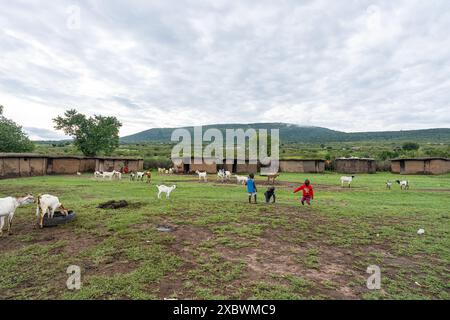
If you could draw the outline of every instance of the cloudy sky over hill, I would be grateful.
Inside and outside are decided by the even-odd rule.
[[[450,2],[446,0],[352,1],[182,1],[120,1],[116,0],[80,1],[15,1],[2,2],[0,9],[0,104],[5,105],[5,114],[25,127],[33,138],[60,138],[60,134],[54,132],[51,119],[68,108],[75,107],[82,112],[117,116],[124,124],[121,134],[126,135],[153,127],[166,127],[214,123],[283,122],[321,126],[344,131],[399,130],[450,126]]]

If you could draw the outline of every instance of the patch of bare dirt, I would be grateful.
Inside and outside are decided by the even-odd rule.
[[[274,276],[284,278],[288,276],[293,276],[305,278],[314,284],[313,290],[338,299],[353,299],[358,297],[359,292],[347,285],[356,278],[361,277],[361,270],[356,269],[354,265],[354,257],[351,250],[339,249],[325,245],[320,242],[309,242],[305,244],[297,244],[289,240],[290,235],[288,230],[281,228],[267,230],[256,240],[256,244],[248,247],[236,249],[221,245],[215,245],[213,249],[221,255],[225,261],[229,261],[237,263],[243,262],[248,266],[244,275],[230,285],[230,291],[236,285],[240,287],[249,287],[253,284],[261,281],[274,282]],[[176,238],[170,247],[171,251],[186,262],[181,271],[185,273],[196,268],[198,263],[199,255],[198,246],[206,242],[215,239],[215,235],[209,229],[192,226],[181,226],[173,234]],[[181,281],[172,282],[171,277],[167,277],[160,283],[160,298],[166,298],[176,293],[184,292],[184,294],[188,294]],[[317,249],[318,268],[307,268],[303,262],[309,249]],[[311,219],[311,223],[324,223],[324,218],[312,213],[306,216],[302,216],[301,219]],[[336,285],[336,290],[331,290],[322,286],[321,282],[329,281]],[[291,215],[298,215],[298,212],[291,212],[292,208],[284,208]],[[221,288],[220,293],[225,294],[229,289]]]
[[[0,237],[0,242],[3,252],[18,250],[26,246],[37,244],[49,245],[59,241],[64,241],[67,243],[63,246],[59,247],[55,253],[73,255],[88,247],[99,244],[104,238],[86,233],[80,234],[75,232],[73,228],[70,224],[49,228],[45,228],[41,229],[37,226],[36,221],[31,222],[21,219],[18,221],[14,219],[12,228],[13,234],[8,236],[6,231],[2,237]]]
[[[249,271],[248,273],[250,281],[255,282],[263,280],[272,281],[267,275],[276,275],[281,277],[292,276],[304,278],[319,286],[322,281],[330,281],[337,284],[338,288],[347,288],[335,296],[341,298],[351,299],[357,297],[357,292],[346,286],[350,279],[358,276],[359,271],[353,268],[353,258],[350,250],[339,250],[319,244],[308,243],[303,245],[295,244],[291,242],[282,240],[285,236],[285,230],[268,230],[259,240],[259,245],[254,248],[246,248],[243,250],[237,250],[224,247],[218,248],[221,253],[227,260],[236,261],[243,261],[248,265]],[[306,258],[308,249],[316,249],[318,252],[318,264],[317,268],[309,268],[301,261]]]
[[[85,268],[89,271],[85,273],[88,275],[91,273],[97,275],[113,276],[113,275],[130,273],[132,271],[136,269],[140,266],[140,263],[136,261],[131,261],[122,256],[120,253],[119,253],[110,257],[99,266],[94,266],[88,262],[86,263]]]

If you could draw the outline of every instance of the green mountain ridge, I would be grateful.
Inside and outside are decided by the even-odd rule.
[[[349,133],[316,126],[305,126],[283,123],[253,123],[251,124],[229,124],[207,125],[202,127],[204,132],[210,128],[214,128],[218,129],[224,133],[226,129],[242,129],[246,130],[252,128],[257,130],[262,129],[267,129],[269,134],[271,129],[280,129],[280,140],[284,143],[317,143],[340,142],[363,141],[390,140],[401,140],[436,142],[450,142],[450,128],[441,128],[416,130],[394,131],[366,132],[355,132]],[[167,143],[171,142],[171,136],[173,131],[180,128],[154,128],[132,135],[121,138],[121,143],[148,143],[152,142]],[[193,137],[193,127],[180,127],[190,131]]]

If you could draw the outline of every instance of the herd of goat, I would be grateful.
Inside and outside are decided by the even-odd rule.
[[[8,233],[11,233],[11,228],[14,215],[18,207],[37,202],[36,215],[38,219],[37,224],[40,228],[43,228],[43,221],[46,213],[49,219],[53,218],[55,212],[59,209],[62,214],[67,216],[69,212],[62,204],[57,197],[48,194],[40,195],[36,199],[30,194],[26,196],[17,198],[13,197],[0,198],[0,236],[2,235],[5,222],[8,224]],[[111,172],[101,172],[97,171],[93,174],[95,179],[122,180],[122,173],[114,170]],[[130,172],[130,181],[144,181],[145,178],[147,183],[151,183],[152,175],[151,171],[143,172]],[[157,185],[158,192],[157,196],[159,200],[162,194],[166,194],[166,198],[169,198],[171,193],[176,189],[176,185],[171,186]],[[228,171],[221,169],[217,175],[217,179],[223,182],[231,180],[233,175]],[[349,188],[356,176],[342,176],[340,180],[342,188],[346,184]],[[395,180],[402,190],[409,190],[409,180]],[[208,182],[208,173],[204,172],[196,171],[200,181]],[[248,177],[238,175],[234,175],[238,184],[246,184]],[[174,174],[174,169],[168,169],[158,168],[158,174]],[[267,174],[269,180],[275,181],[279,174]],[[394,182],[386,181],[386,188],[391,189]],[[77,175],[81,175],[79,172]]]
[[[340,180],[341,182],[341,186],[344,187],[344,185],[350,186],[355,176],[342,176]],[[400,186],[401,190],[408,190],[409,188],[409,181],[407,180],[395,180],[396,183]],[[393,182],[389,180],[386,183],[386,187],[387,189],[391,189],[393,184]]]
[[[96,179],[113,180],[122,180],[122,172],[114,170],[110,172],[106,171],[94,171],[94,178]],[[137,171],[138,172],[131,172],[129,175],[131,181],[144,181],[144,179],[149,183],[151,183],[152,177],[152,172],[150,171],[141,172]],[[174,168],[166,169],[162,168],[158,168],[158,174],[165,174],[170,175],[174,174]],[[81,172],[76,174],[81,175]]]
[[[28,196],[18,198],[12,197],[0,198],[0,237],[3,233],[3,228],[5,224],[5,219],[7,219],[8,229],[8,233],[11,234],[11,230],[13,218],[16,211],[18,207],[23,206],[28,204],[37,203],[36,214],[37,220],[38,218],[37,225],[41,228],[43,228],[43,223],[44,217],[47,213],[48,219],[53,219],[55,212],[59,209],[63,215],[67,216],[69,212],[59,200],[57,197],[47,194],[39,195],[36,200],[31,194],[26,195]]]

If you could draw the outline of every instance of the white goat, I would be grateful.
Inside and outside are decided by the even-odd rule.
[[[232,175],[230,171],[225,171],[225,169],[220,169],[218,172],[217,177],[218,175],[218,181],[219,179],[223,182],[225,181],[223,180],[227,180],[231,179]]]
[[[30,194],[26,196],[21,198],[8,197],[6,198],[0,198],[0,237],[3,233],[3,229],[5,222],[5,218],[8,218],[8,233],[11,234],[11,230],[12,222],[16,209],[20,206],[33,203],[35,198]]]
[[[103,173],[99,171],[95,171],[94,173],[94,177],[95,179],[102,178],[103,178]]]
[[[342,176],[340,179],[342,188],[345,185],[343,184],[347,184],[350,189],[350,186],[352,182],[355,177],[356,176]]]
[[[247,182],[248,178],[245,176],[243,176],[235,175],[238,184],[243,184],[243,185]]]
[[[136,178],[139,182],[140,179],[140,181],[144,181],[145,173],[146,172],[137,172],[136,174]]]
[[[392,183],[393,185],[392,180],[391,182],[390,180],[386,182],[386,188],[390,190],[392,187]]]
[[[104,179],[109,178],[107,179],[112,180],[115,176],[116,178],[117,173],[114,169],[112,172],[103,172],[102,177]]]
[[[54,214],[57,208],[61,208],[64,215],[68,216],[68,210],[62,205],[57,197],[47,194],[39,195],[37,201],[36,215],[38,219],[38,225],[43,229],[43,220],[46,213],[49,219],[53,219]]]
[[[118,180],[122,180],[122,173],[118,171],[115,171],[114,178]]]
[[[136,177],[136,174],[133,172],[131,172],[130,175],[130,179],[131,181],[135,181]]]
[[[161,186],[157,186],[158,190],[158,199],[161,199],[161,194],[164,193],[166,194],[166,198],[169,199],[171,192],[175,190],[176,189],[176,185],[174,185],[170,187],[168,187],[164,185],[159,185]]]
[[[199,177],[199,181],[202,181],[202,178],[204,182],[207,182],[207,172],[201,172],[197,170],[196,173]]]
[[[407,180],[396,180],[396,181],[400,186],[402,191],[403,190],[408,190],[409,188],[409,181]]]

